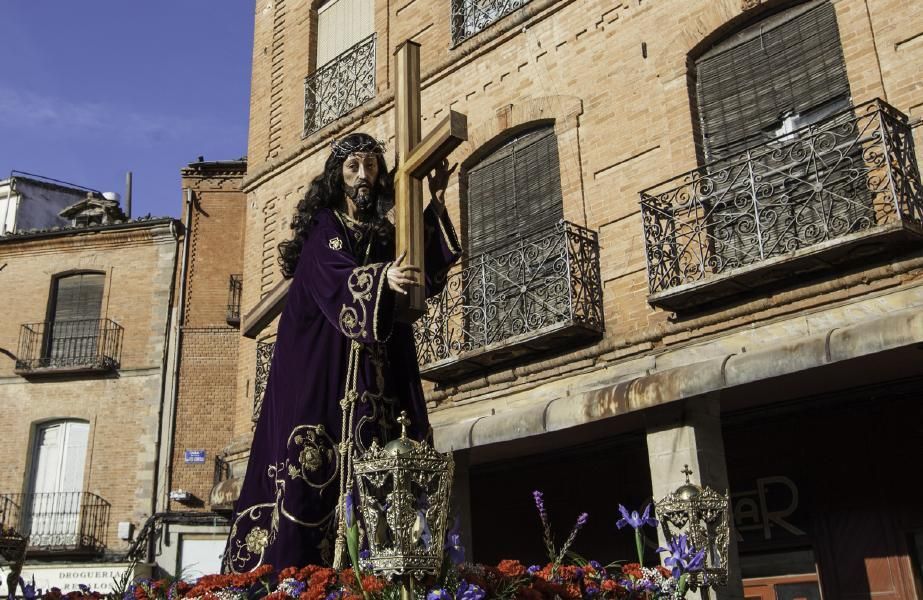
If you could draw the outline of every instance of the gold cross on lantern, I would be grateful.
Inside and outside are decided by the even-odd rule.
[[[407,40],[396,49],[395,127],[396,149],[395,206],[396,255],[406,252],[404,264],[420,267],[421,271],[416,277],[418,285],[411,288],[408,295],[399,298],[398,317],[403,322],[413,322],[425,312],[425,291],[423,285],[424,251],[423,238],[423,193],[422,180],[429,173],[461,143],[467,140],[467,115],[451,111],[425,138],[421,139],[420,64],[420,44]]]

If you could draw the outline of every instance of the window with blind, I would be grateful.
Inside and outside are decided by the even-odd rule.
[[[374,0],[332,0],[325,3],[318,9],[317,30],[316,67],[319,68],[333,60],[355,45],[374,33]]]
[[[468,227],[467,243],[469,257],[520,242],[538,232],[546,230],[563,219],[563,209],[557,141],[553,127],[549,125],[522,134],[508,141],[468,171],[467,201]]]
[[[47,357],[53,359],[78,359],[96,356],[100,327],[100,321],[105,275],[101,273],[80,273],[55,278],[47,340]]]
[[[834,9],[829,1],[801,5],[753,25],[719,44],[696,62],[696,94],[704,154],[707,162],[731,156],[778,137],[782,133],[817,121],[848,105],[850,92]]]
[[[711,197],[720,199],[710,214],[711,236],[722,270],[763,260],[849,230],[850,225],[870,217],[870,199],[859,190],[836,189],[839,179],[847,187],[848,164],[862,164],[861,148],[844,138],[840,147],[814,142],[819,129],[829,129],[850,120],[850,92],[834,7],[828,0],[801,4],[750,26],[717,45],[696,61],[696,97],[701,135],[701,148],[716,188]],[[757,197],[743,196],[735,189],[744,178],[755,177],[759,187]],[[824,190],[820,192],[814,183],[823,182]]]

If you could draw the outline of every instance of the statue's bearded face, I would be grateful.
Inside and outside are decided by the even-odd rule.
[[[373,189],[378,179],[379,173],[378,155],[371,152],[349,154],[344,162],[342,168],[344,193],[352,200],[360,212],[365,212],[371,209],[374,205]]]

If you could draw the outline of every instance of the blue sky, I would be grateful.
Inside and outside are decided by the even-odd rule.
[[[43,175],[103,191],[124,192],[126,171],[133,171],[133,215],[179,216],[181,205],[179,170],[202,154],[206,160],[236,159],[246,154],[246,147],[254,2],[250,0],[9,0],[3,3],[3,50],[0,54],[0,179],[5,179],[13,169]]]

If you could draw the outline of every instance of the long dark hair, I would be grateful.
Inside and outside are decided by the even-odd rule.
[[[310,232],[314,215],[323,208],[341,209],[345,210],[342,167],[349,154],[342,149],[353,149],[357,152],[376,151],[378,165],[378,176],[372,192],[376,199],[376,210],[370,222],[378,242],[385,243],[393,239],[393,226],[385,216],[387,212],[393,205],[393,180],[387,169],[384,157],[377,140],[364,133],[352,133],[334,143],[334,148],[326,160],[323,172],[312,181],[306,194],[299,202],[291,223],[293,234],[292,239],[278,244],[279,256],[278,260],[285,278],[290,278],[294,275],[302,249],[305,236]]]

